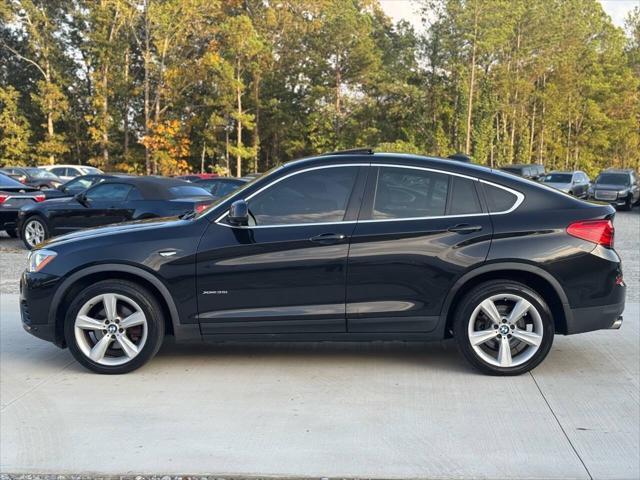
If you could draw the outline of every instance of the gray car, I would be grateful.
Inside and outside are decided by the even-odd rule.
[[[587,198],[588,196],[590,181],[588,176],[583,171],[553,171],[543,177],[542,182],[547,185],[575,196],[579,198]]]

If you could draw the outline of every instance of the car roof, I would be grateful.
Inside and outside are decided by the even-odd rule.
[[[182,186],[193,187],[198,187],[192,183],[179,179],[156,176],[143,176],[139,177],[124,176],[109,178],[99,184],[99,186],[115,183],[131,185],[137,188],[145,199],[167,199],[176,198],[169,192],[169,188]]]

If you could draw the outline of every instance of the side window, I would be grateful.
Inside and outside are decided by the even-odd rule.
[[[56,175],[57,176],[66,176],[66,168],[62,168],[58,167],[60,168],[54,168],[50,170],[52,174]]]
[[[217,189],[215,193],[218,196],[223,196],[235,190],[240,186],[232,182],[219,182],[217,186]]]
[[[506,211],[513,207],[517,200],[516,195],[502,188],[499,188],[488,184],[484,184],[484,188],[487,198],[490,212],[495,213]]]
[[[142,200],[144,199],[139,189],[135,187],[131,187],[131,189],[127,197],[127,201],[133,201],[131,200],[137,201]]]
[[[129,185],[112,183],[113,184],[101,184],[87,191],[87,199],[94,201],[122,201],[126,199],[131,188]]]
[[[307,223],[332,222],[338,222],[343,220],[346,210],[348,201],[358,172],[358,167],[337,167],[313,170],[297,174],[283,180],[268,188],[249,201],[249,210],[254,217],[258,226],[265,225],[281,225]]]
[[[412,218],[444,215],[448,191],[449,176],[445,174],[423,170],[391,167],[380,167],[378,175],[372,213],[372,219]]]
[[[458,215],[482,213],[482,209],[477,194],[474,181],[462,177],[452,176],[452,190],[449,202],[448,215]]]

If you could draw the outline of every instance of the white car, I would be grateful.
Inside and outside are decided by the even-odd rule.
[[[47,165],[38,167],[39,168],[49,171],[64,181],[68,181],[80,175],[97,174],[101,174],[104,172],[99,169],[91,166],[81,165]]]

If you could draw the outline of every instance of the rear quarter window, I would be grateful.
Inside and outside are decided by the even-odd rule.
[[[517,201],[517,196],[507,190],[485,183],[483,185],[487,199],[488,206],[491,213],[498,213],[507,211],[513,207]]]

